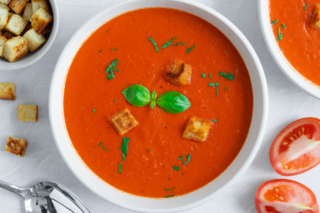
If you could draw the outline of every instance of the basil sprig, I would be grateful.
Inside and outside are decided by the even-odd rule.
[[[128,102],[133,105],[139,107],[147,105],[151,100],[151,96],[149,90],[145,87],[141,85],[133,85],[128,87],[124,90],[122,92]]]
[[[180,93],[179,92],[171,91],[164,93],[157,98],[157,94],[155,90],[150,95],[150,91],[145,87],[141,85],[133,85],[128,87],[124,90],[122,92],[128,102],[133,105],[139,107],[147,105],[149,102],[151,107],[153,110],[157,104],[161,109],[162,109],[167,112],[173,114],[182,112],[188,109],[191,105],[187,97]]]

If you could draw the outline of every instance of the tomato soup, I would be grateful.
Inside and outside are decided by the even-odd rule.
[[[204,20],[191,14],[177,10],[164,8],[149,8],[132,11],[121,15],[104,24],[85,41],[75,56],[66,78],[64,98],[64,111],[66,127],[75,149],[85,164],[100,178],[109,184],[125,192],[145,197],[160,198],[182,195],[193,191],[209,183],[226,170],[239,153],[246,139],[251,123],[253,108],[253,95],[250,77],[244,61],[237,50],[224,34]],[[142,85],[151,92],[156,91],[158,96],[169,91],[176,91],[187,97],[191,104],[189,108],[181,113],[171,114],[158,107],[151,109],[149,105],[138,107],[129,104],[122,93],[128,86],[137,84]],[[173,59],[182,61],[192,67],[191,84],[182,86],[171,85],[164,76],[165,70]],[[187,122],[193,115],[213,122],[206,141],[200,142],[183,139],[182,135]],[[113,115],[127,108],[139,124],[124,135],[119,135],[110,121]],[[109,65],[117,60],[116,71],[113,72],[114,78],[109,79],[106,70]],[[129,138],[127,154],[124,161],[122,146],[124,137]]]
[[[318,86],[320,86],[320,61],[319,63],[320,55],[320,29],[311,28],[312,15],[316,5],[320,5],[320,0],[296,0],[288,2],[287,0],[269,0],[270,19],[275,37],[281,51],[291,65],[303,76],[309,81]]]

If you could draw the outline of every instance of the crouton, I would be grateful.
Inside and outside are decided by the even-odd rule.
[[[3,38],[4,37],[8,40],[14,37],[15,36],[11,33],[7,31],[6,30],[3,34]]]
[[[15,154],[21,157],[24,157],[28,144],[27,140],[22,139],[14,137],[8,137],[7,143],[6,146],[5,151]]]
[[[21,17],[22,16],[16,14],[12,14],[9,18],[8,22],[5,28],[6,28],[6,30],[18,36],[18,34],[19,36],[27,25],[29,23]]]
[[[42,8],[41,8],[35,12],[32,16],[31,18],[31,22],[32,26],[38,34],[41,34],[47,26],[52,20],[52,16],[46,11]]]
[[[13,62],[16,61],[24,56],[28,53],[28,48],[27,41],[25,38],[18,36],[12,38],[6,42],[4,48],[3,53],[3,57],[9,61],[9,62]]]
[[[23,18],[27,21],[30,21],[30,19],[33,14],[33,7],[31,3],[27,3],[24,10],[23,14]]]
[[[120,111],[111,118],[111,121],[114,127],[119,134],[122,135],[124,134],[133,128],[138,125],[138,123],[128,109],[124,109]]]
[[[26,35],[22,36],[28,41],[28,48],[30,52],[32,52],[39,48],[40,46],[46,42],[46,40],[42,34],[37,34],[33,28],[24,34]]]
[[[38,118],[38,106],[36,105],[18,105],[18,121],[29,122],[37,122]]]
[[[188,121],[185,127],[185,129],[183,133],[183,138],[200,142],[204,142],[207,138],[210,128],[212,124],[211,120],[207,119],[203,119],[196,116],[192,116]]]
[[[0,99],[3,100],[15,100],[16,98],[16,88],[14,83],[0,83]]]
[[[7,5],[12,1],[10,0],[0,0],[0,3],[2,3],[6,5]]]
[[[33,13],[35,13],[38,9],[42,8],[49,13],[49,8],[47,3],[46,0],[31,0],[32,4]]]
[[[169,81],[171,83],[178,86],[186,85],[191,84],[191,79],[192,69],[190,65],[186,64],[179,60],[173,60],[167,68],[164,75],[165,79]]]
[[[7,24],[9,16],[9,12],[10,8],[5,5],[6,4],[0,3],[0,30],[2,30]]]
[[[318,5],[317,5],[314,10],[312,15],[311,22],[311,27],[316,29],[320,29],[320,6]]]
[[[0,35],[0,57],[3,57],[3,53],[4,45],[7,40],[6,38]]]
[[[20,14],[22,12],[29,0],[12,0],[9,5],[9,6],[15,13]]]

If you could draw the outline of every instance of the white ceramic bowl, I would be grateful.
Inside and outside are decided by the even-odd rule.
[[[50,4],[52,9],[53,23],[53,27],[49,37],[45,44],[39,48],[39,49],[32,53],[29,52],[26,56],[12,63],[2,59],[0,59],[0,70],[15,70],[23,68],[28,66],[34,63],[44,56],[47,51],[49,50],[53,43],[56,37],[58,32],[59,22],[59,15],[56,0],[48,0]]]
[[[277,44],[273,33],[269,15],[269,0],[259,0],[258,6],[259,14],[260,25],[265,42],[270,53],[273,58],[278,66],[282,71],[291,81],[304,90],[315,97],[320,99],[320,87],[314,84],[308,80],[303,76],[289,63],[285,57],[281,52]]]
[[[83,184],[100,196],[113,203],[126,208],[140,212],[166,212],[179,211],[196,206],[209,200],[225,185],[238,176],[249,166],[258,150],[264,134],[267,119],[268,103],[267,86],[264,74],[263,69],[255,52],[250,44],[241,32],[229,21],[221,15],[208,7],[198,3],[190,1],[174,0],[135,0],[131,1],[126,1],[114,6],[110,7],[94,17],[82,26],[80,30],[73,36],[61,54],[54,71],[50,89],[49,108],[51,127],[59,150],[63,158],[70,169]],[[136,196],[121,191],[113,187],[100,179],[90,170],[87,167],[80,158],[73,147],[67,132],[64,117],[63,108],[64,86],[69,67],[74,57],[81,45],[90,35],[93,32],[106,22],[116,16],[125,12],[146,7],[163,7],[179,9],[196,15],[206,20],[211,23],[223,32],[232,42],[241,54],[250,73],[254,95],[254,107],[251,127],[246,141],[242,149],[239,154],[227,170],[216,179],[205,186],[189,194],[168,199],[154,199]]]

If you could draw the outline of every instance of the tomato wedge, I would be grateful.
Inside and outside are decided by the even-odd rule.
[[[309,170],[314,167],[320,163],[320,119],[316,118],[309,117],[297,120],[293,122],[286,127],[277,135],[272,144],[269,151],[269,156],[271,164],[274,170],[279,174],[285,176],[290,176],[302,173]]]
[[[282,179],[277,179],[268,181],[262,184],[257,190],[255,198],[255,203],[256,209],[258,213],[319,213],[319,208],[314,194],[309,188],[298,182],[290,180]]]

